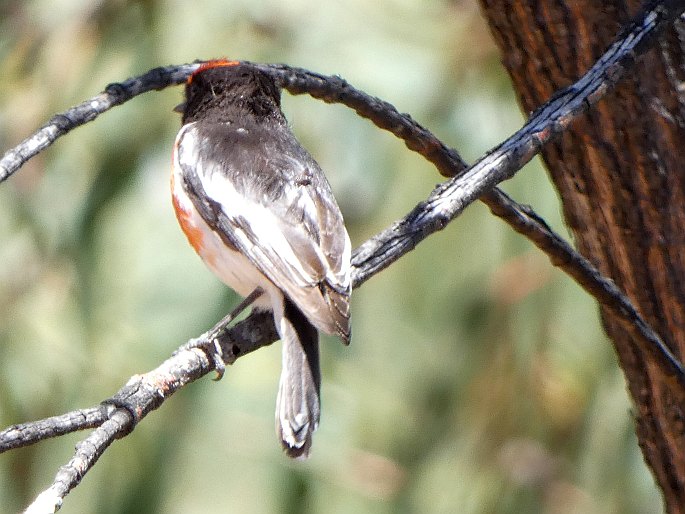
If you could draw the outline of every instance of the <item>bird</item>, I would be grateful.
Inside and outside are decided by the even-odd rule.
[[[342,214],[323,171],[311,155],[295,138],[281,109],[281,92],[271,75],[250,63],[219,59],[203,63],[189,77],[185,86],[185,101],[177,110],[182,113],[182,126],[174,142],[171,184],[173,205],[177,219],[190,244],[212,272],[256,310],[272,312],[276,329],[282,342],[282,367],[276,403],[276,431],[285,453],[292,458],[307,458],[312,444],[312,436],[320,421],[319,332],[336,335],[346,344],[350,342],[351,244]]]

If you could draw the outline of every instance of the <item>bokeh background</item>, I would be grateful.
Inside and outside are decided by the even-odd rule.
[[[453,513],[660,513],[661,500],[638,450],[622,377],[600,325],[595,304],[540,253],[480,205],[473,205],[456,221],[353,293],[354,340],[347,349],[331,338],[323,341],[323,416],[310,460],[292,463],[281,452],[274,434],[273,411],[280,365],[279,343],[239,360],[218,384],[206,378],[178,393],[124,440],[116,442],[68,499],[62,512],[107,513]],[[208,272],[183,239],[171,209],[168,184],[171,147],[180,121],[172,109],[181,99],[181,87],[143,95],[67,135],[0,186],[0,423],[5,426],[92,405],[114,393],[130,375],[152,369],[180,344],[207,329],[234,305],[237,298]],[[475,0],[321,0],[197,0],[1,0],[0,5],[0,148],[4,151],[34,131],[53,114],[100,92],[106,84],[140,74],[155,66],[218,57],[286,63],[341,77],[407,112],[473,161],[521,125],[523,119]],[[342,107],[284,94],[284,109],[298,137],[327,171],[356,246],[408,211],[441,180],[436,171],[394,139]],[[48,485],[83,433],[0,455],[0,512],[17,512]],[[558,199],[538,161],[503,186],[518,200],[529,204],[565,235]]]

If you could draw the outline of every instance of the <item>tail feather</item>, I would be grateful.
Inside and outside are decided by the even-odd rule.
[[[282,369],[276,407],[276,429],[287,456],[307,458],[311,445],[313,432],[317,429],[320,415],[320,377],[318,343],[318,333],[316,329],[293,303],[286,298],[282,319],[277,324],[283,345],[282,356]]]

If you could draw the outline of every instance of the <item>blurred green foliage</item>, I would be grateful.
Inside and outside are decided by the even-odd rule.
[[[347,349],[331,338],[323,342],[323,417],[310,460],[293,463],[283,456],[274,435],[273,409],[280,364],[278,344],[240,360],[219,384],[205,379],[182,390],[124,440],[116,443],[67,499],[63,512],[428,513],[659,513],[660,497],[638,451],[623,381],[610,345],[600,328],[595,304],[531,245],[477,204],[460,218],[353,294],[354,341]],[[0,187],[0,419],[4,426],[92,405],[114,393],[130,375],[151,369],[181,343],[210,327],[237,299],[207,271],[183,239],[170,206],[168,186],[170,154],[179,119],[171,110],[181,99],[180,87],[141,96],[66,136]],[[160,65],[221,56],[267,62],[283,62],[342,77],[410,114],[473,160],[517,128],[523,120],[476,2],[437,0],[325,1],[228,0],[4,0],[0,5],[0,142],[9,149],[56,113],[99,92],[104,86]],[[431,167],[391,137],[342,107],[284,95],[284,108],[296,133],[327,171],[356,245],[405,213],[441,179]],[[82,433],[0,456],[0,510],[14,513],[48,485]],[[538,162],[504,186],[519,201],[532,204],[549,223],[563,232],[559,202]]]

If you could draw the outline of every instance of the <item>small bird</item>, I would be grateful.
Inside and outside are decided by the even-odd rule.
[[[280,90],[271,76],[247,63],[217,59],[203,64],[188,79],[185,89],[186,102],[180,106],[183,125],[176,138],[173,155],[172,198],[177,218],[190,243],[208,267],[226,284],[253,304],[254,309],[271,311],[282,343],[282,369],[276,406],[276,429],[284,450],[290,457],[307,457],[320,416],[320,376],[317,331],[338,335],[346,345],[350,341],[351,245],[341,212],[321,168],[294,137],[280,108]]]

